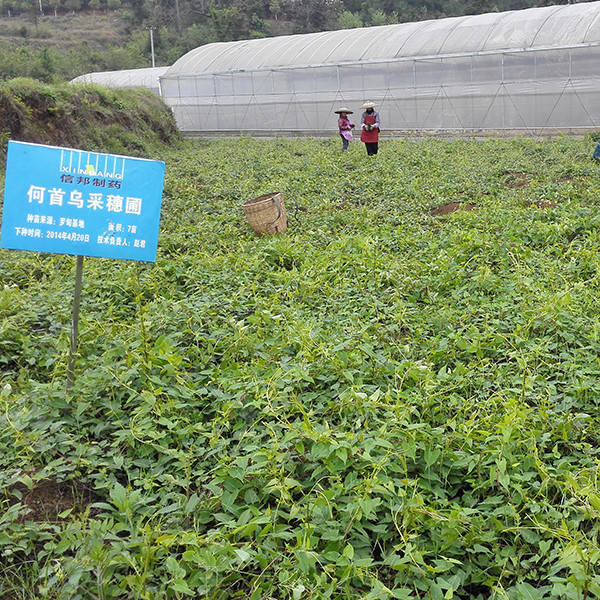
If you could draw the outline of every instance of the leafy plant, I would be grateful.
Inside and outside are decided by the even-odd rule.
[[[3,366],[0,381],[0,591],[25,597],[78,598],[225,598],[446,599],[579,599],[600,597],[598,530],[598,355],[600,335],[598,280],[598,172],[590,162],[591,140],[383,141],[375,169],[358,143],[341,156],[337,141],[236,139],[192,142],[159,151],[167,166],[158,259],[153,266],[92,259],[86,261],[77,378],[68,396],[64,389],[74,262],[70,257],[0,251],[0,361]],[[282,190],[289,217],[287,233],[257,239],[243,219],[241,203],[267,190]],[[48,480],[68,483],[76,492],[71,507],[50,521],[35,516],[39,489]],[[508,174],[527,173],[527,185],[515,186]],[[459,207],[439,218],[431,215],[440,205]]]

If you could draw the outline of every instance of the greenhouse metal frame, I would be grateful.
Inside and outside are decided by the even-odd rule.
[[[343,103],[358,112],[365,99],[377,102],[384,132],[502,132],[525,131],[533,133],[592,130],[600,126],[600,2],[590,2],[393,25],[205,45],[184,55],[160,76],[161,95],[173,111],[180,129],[190,134],[246,132],[256,134],[330,135],[337,125],[333,111]]]

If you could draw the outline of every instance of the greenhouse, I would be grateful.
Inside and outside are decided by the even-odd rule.
[[[92,83],[101,85],[112,88],[123,88],[142,87],[147,88],[157,95],[160,95],[159,77],[167,71],[168,67],[153,67],[149,68],[89,73],[75,78],[70,83]]]
[[[172,107],[180,129],[191,134],[215,132],[246,132],[256,134],[329,134],[336,129],[335,108],[343,103],[358,112],[365,99],[378,103],[383,132],[525,132],[578,131],[600,127],[600,2],[590,2],[384,26],[210,44],[194,49],[180,58],[160,76],[162,97]]]

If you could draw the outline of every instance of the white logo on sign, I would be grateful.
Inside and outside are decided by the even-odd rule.
[[[60,169],[61,173],[109,178],[123,180],[125,163],[125,158],[119,156],[87,152],[75,150],[66,150],[61,150]]]

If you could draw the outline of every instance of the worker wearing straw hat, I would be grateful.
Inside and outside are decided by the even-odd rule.
[[[379,114],[373,109],[377,106],[374,102],[368,101],[363,104],[361,108],[365,109],[362,115],[361,124],[361,141],[365,143],[366,151],[369,156],[377,154],[378,150],[378,142],[380,126]]]
[[[348,149],[349,141],[353,140],[352,130],[355,126],[355,124],[351,123],[347,116],[354,112],[344,106],[333,112],[339,115],[338,122],[339,133],[342,140],[342,151],[346,151]]]

